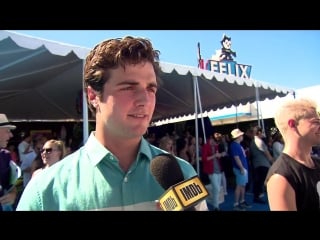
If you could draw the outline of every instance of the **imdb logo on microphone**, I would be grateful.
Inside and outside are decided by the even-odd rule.
[[[208,191],[202,183],[198,176],[194,177],[186,180],[172,186],[163,194],[159,200],[160,205],[163,211],[181,211],[194,205],[204,199],[208,196]]]

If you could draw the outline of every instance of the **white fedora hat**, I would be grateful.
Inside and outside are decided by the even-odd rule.
[[[15,129],[16,127],[16,126],[11,124],[8,120],[6,115],[4,114],[0,114],[0,128],[4,128]]]
[[[241,130],[237,128],[233,130],[232,129],[231,134],[232,138],[235,139],[243,135],[245,133],[241,131]]]

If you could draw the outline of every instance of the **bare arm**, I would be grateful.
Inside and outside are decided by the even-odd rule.
[[[255,139],[256,146],[257,146],[259,150],[263,151],[265,155],[271,164],[274,162],[274,159],[270,153],[267,146],[263,141],[262,139],[258,138]]]
[[[217,152],[212,154],[213,155],[209,155],[208,149],[207,148],[203,148],[202,157],[203,160],[205,161],[214,160],[214,158],[222,156],[221,155],[221,154]]]
[[[240,169],[241,174],[244,174],[245,170],[245,168],[244,168],[240,159],[239,156],[234,156],[234,158],[236,162],[236,163]]]
[[[277,174],[273,174],[269,179],[267,182],[267,192],[270,209],[272,211],[297,211],[295,193],[293,189],[289,183],[286,178],[281,175]]]
[[[264,152],[264,153],[271,164],[274,162],[274,159],[270,153],[268,149],[267,148]]]
[[[3,204],[12,204],[14,203],[17,196],[17,190],[15,186],[13,186],[6,194],[1,197],[0,198],[0,203]]]

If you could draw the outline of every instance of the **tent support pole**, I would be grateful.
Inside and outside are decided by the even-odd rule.
[[[206,136],[204,124],[202,107],[201,102],[200,92],[199,89],[198,80],[197,76],[193,76],[194,88],[194,93],[195,111],[195,121],[196,131],[195,135],[196,141],[196,165],[197,169],[196,169],[199,176],[200,176],[200,168],[199,150],[199,139],[198,120],[198,105],[199,103],[199,107],[201,116],[201,122],[204,138],[204,143],[206,143]]]
[[[260,99],[259,92],[258,86],[259,88],[258,83],[255,87],[256,101],[257,114],[258,122],[258,126],[262,128],[263,132],[265,132],[264,125],[264,123],[262,117],[260,113],[260,105],[259,103]]]
[[[82,112],[83,114],[83,142],[81,143],[85,143],[88,138],[89,134],[89,130],[88,115],[88,108],[86,98],[85,88],[84,83],[84,77],[83,73],[84,71],[82,71],[83,86],[82,90],[83,92],[82,96],[83,108]],[[83,70],[84,70],[84,66],[83,65]],[[83,63],[84,65],[84,60]]]
[[[196,147],[196,170],[199,176],[199,160],[198,151],[199,147],[198,136],[198,113],[197,90],[197,78],[198,77],[194,76],[193,77],[194,101],[195,106],[194,110],[195,114],[195,129]]]

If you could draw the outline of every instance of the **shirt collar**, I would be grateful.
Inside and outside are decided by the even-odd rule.
[[[95,136],[95,131],[92,131],[85,145],[85,147],[88,157],[93,164],[96,165],[105,157],[109,154],[113,154],[99,142]],[[141,154],[147,157],[147,159],[151,161],[152,157],[152,153],[151,151],[149,142],[144,138],[142,137],[140,146],[137,157],[139,159]],[[89,153],[95,153],[93,154],[88,154]]]

